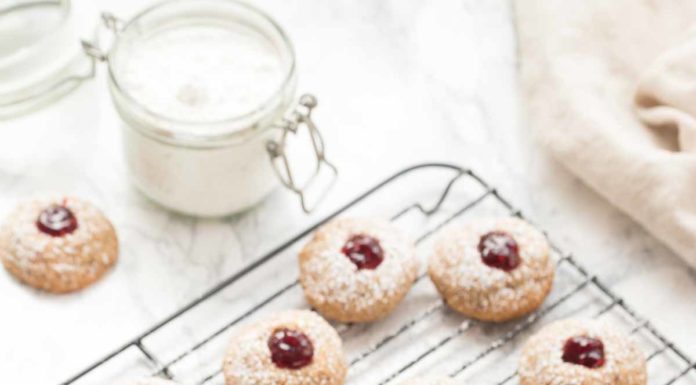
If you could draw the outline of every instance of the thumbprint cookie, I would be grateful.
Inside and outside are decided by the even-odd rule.
[[[64,293],[83,289],[102,277],[116,261],[118,253],[118,240],[113,226],[100,210],[87,201],[72,197],[53,197],[32,200],[19,204],[10,215],[0,231],[0,259],[7,270],[20,281],[35,288],[54,293]]]
[[[444,377],[440,378],[417,378],[413,379],[400,383],[400,385],[457,385],[458,383],[452,379]]]
[[[470,317],[485,321],[502,322],[528,314],[538,308],[547,296],[552,286],[555,273],[555,265],[549,256],[549,245],[543,234],[526,222],[517,218],[499,218],[474,222],[446,231],[436,242],[429,261],[428,273],[436,288],[450,307]]]
[[[413,245],[403,233],[388,221],[375,219],[344,218],[335,220],[321,227],[299,254],[300,280],[307,301],[319,312],[327,318],[343,322],[367,322],[376,320],[389,314],[401,301],[409,291],[418,273],[418,262]]]
[[[607,385],[645,385],[647,381],[646,359],[644,355],[628,337],[615,329],[607,322],[588,320],[562,320],[547,326],[528,340],[523,349],[518,371],[521,385],[552,384]]]
[[[292,310],[279,313],[266,319],[243,328],[232,337],[223,366],[223,373],[227,385],[260,385],[273,384],[296,385],[343,385],[348,370],[339,335],[326,321],[314,312],[301,310]]]

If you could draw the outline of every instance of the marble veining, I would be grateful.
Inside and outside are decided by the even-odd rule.
[[[316,116],[327,141],[327,153],[342,171],[339,182],[321,209],[308,217],[302,214],[294,197],[279,189],[253,211],[222,220],[197,220],[170,213],[145,200],[128,184],[122,159],[119,121],[109,99],[103,67],[98,77],[59,102],[31,115],[0,123],[0,215],[8,212],[16,200],[37,193],[58,190],[87,197],[105,210],[117,226],[122,246],[121,261],[105,281],[79,294],[57,297],[39,294],[16,283],[4,271],[0,273],[0,384],[55,384],[182,305],[241,266],[281,242],[379,180],[408,165],[435,159],[470,166],[484,175],[555,236],[556,240],[602,277],[642,313],[696,357],[696,335],[690,330],[696,319],[696,308],[689,304],[696,295],[696,274],[670,251],[548,158],[530,136],[517,102],[515,37],[512,9],[507,0],[384,1],[370,2],[303,0],[259,0],[254,2],[272,15],[288,30],[298,54],[300,91],[311,91],[320,98]],[[144,6],[142,1],[99,0],[100,8],[125,16]]]

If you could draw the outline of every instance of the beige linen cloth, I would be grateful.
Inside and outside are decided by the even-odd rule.
[[[514,0],[520,52],[522,97],[529,123],[548,150],[570,170],[614,204],[626,212],[690,263],[696,267],[696,0]]]

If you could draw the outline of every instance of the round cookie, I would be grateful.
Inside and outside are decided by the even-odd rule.
[[[227,385],[263,385],[268,384],[291,385],[343,385],[347,374],[347,365],[340,338],[336,331],[322,318],[314,312],[301,310],[292,310],[279,313],[266,319],[243,328],[232,337],[223,366],[223,373]]]
[[[409,291],[418,274],[418,262],[412,242],[397,228],[388,221],[376,219],[343,218],[332,221],[318,229],[313,238],[299,254],[300,280],[306,298],[313,308],[328,318],[343,322],[369,322],[386,316],[397,306]]]
[[[408,380],[399,384],[402,385],[456,385],[459,383],[454,380],[450,378],[446,377],[442,377],[440,378],[437,377],[433,378],[417,378]]]
[[[470,223],[444,232],[436,242],[429,261],[428,274],[439,292],[450,307],[472,318],[487,321],[502,322],[522,316],[535,310],[541,305],[551,289],[555,273],[555,263],[550,259],[548,242],[542,233],[523,220],[511,217],[485,220]]]
[[[563,320],[547,326],[528,340],[523,349],[518,371],[521,385],[552,384],[572,383],[579,385],[643,385],[647,384],[646,361],[645,356],[629,338],[616,330],[608,323],[599,321]]]
[[[74,197],[51,197],[31,200],[22,203],[10,214],[0,232],[0,259],[7,270],[20,281],[38,289],[54,293],[64,293],[82,289],[96,281],[115,263],[118,255],[118,240],[112,224],[97,208],[90,203]]]

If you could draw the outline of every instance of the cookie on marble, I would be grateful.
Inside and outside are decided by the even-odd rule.
[[[54,293],[64,293],[83,289],[101,278],[117,260],[118,252],[118,240],[113,226],[100,210],[90,203],[81,199],[72,197],[50,197],[30,200],[19,204],[14,211],[10,214],[0,232],[0,258],[7,271],[20,281],[35,288]]]
[[[301,310],[292,310],[282,312],[243,328],[232,337],[223,365],[223,372],[226,385],[258,385],[273,384],[296,385],[344,385],[347,372],[347,365],[340,338],[336,331],[321,317],[314,312]]]
[[[480,220],[447,230],[437,240],[429,260],[428,273],[435,286],[448,305],[457,311],[473,318],[485,321],[502,322],[517,318],[533,311],[541,305],[551,290],[555,273],[555,264],[550,257],[548,242],[543,234],[525,221],[511,217]]]
[[[389,314],[402,300],[410,289],[418,274],[418,262],[413,244],[399,229],[389,222],[382,219],[344,218],[335,220],[321,227],[299,254],[300,280],[306,298],[310,305],[327,318],[343,322],[367,322],[376,320]]]
[[[416,378],[405,381],[400,383],[400,385],[462,385],[452,379],[447,377],[437,377],[431,378],[426,377],[422,378]]]
[[[606,322],[593,320],[562,320],[547,326],[528,340],[523,349],[518,371],[521,385],[552,384],[607,385],[646,385],[647,379],[646,358],[633,341]]]

